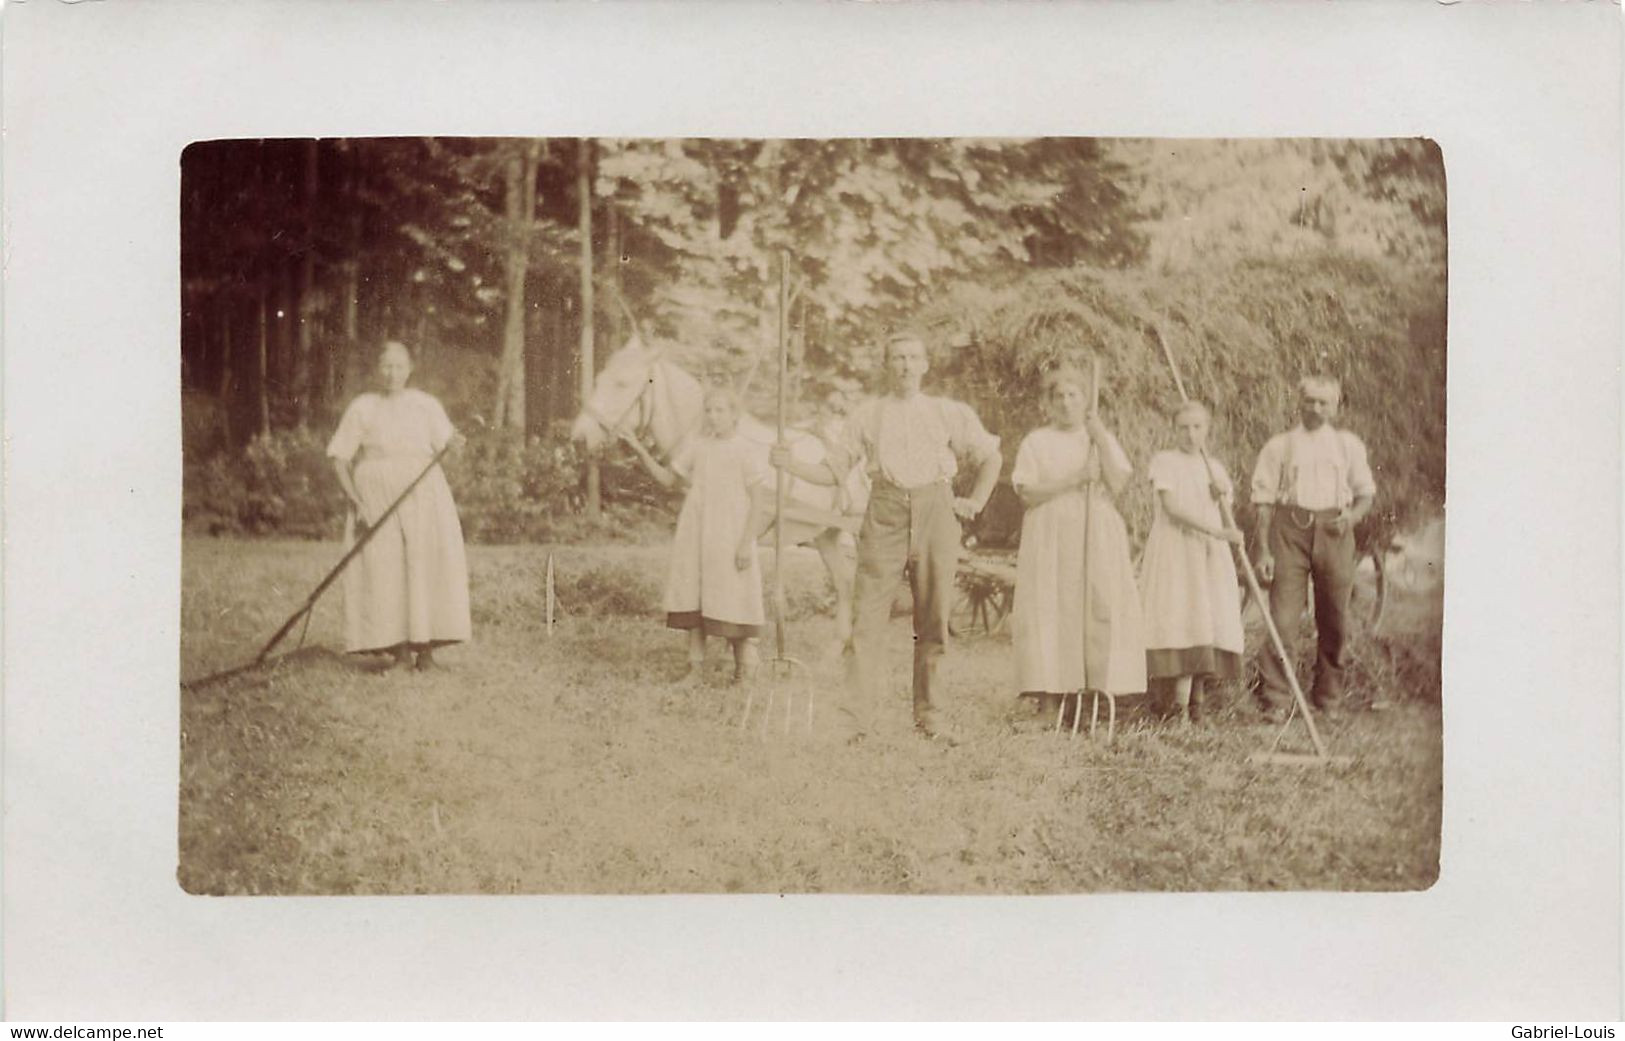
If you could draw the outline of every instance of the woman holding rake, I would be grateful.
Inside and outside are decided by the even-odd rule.
[[[348,546],[367,528],[381,524],[343,575],[346,648],[352,652],[386,652],[393,655],[393,669],[432,668],[434,647],[469,640],[471,632],[467,570],[462,528],[443,470],[430,464],[447,445],[462,442],[437,398],[408,386],[413,360],[406,345],[392,341],[383,346],[378,360],[379,392],[362,393],[348,406],[326,451],[350,506],[344,538]]]

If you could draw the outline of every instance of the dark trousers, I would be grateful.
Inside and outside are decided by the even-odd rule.
[[[885,642],[892,605],[902,578],[908,576],[914,600],[913,710],[916,722],[931,725],[934,705],[933,695],[937,666],[945,650],[961,536],[950,487],[943,482],[908,490],[878,479],[871,492],[865,517],[858,539],[852,638],[848,677],[849,711],[859,729],[868,729],[873,707],[884,694],[887,658]]]
[[[1274,515],[1269,543],[1275,560],[1275,574],[1270,593],[1270,612],[1289,656],[1294,653],[1312,583],[1318,651],[1311,701],[1317,709],[1333,704],[1341,697],[1347,645],[1349,607],[1355,574],[1355,544],[1352,529],[1335,536],[1327,528],[1327,521],[1336,511],[1311,512],[1292,507],[1279,507]],[[1291,701],[1290,687],[1275,649],[1266,641],[1260,666],[1263,682],[1259,694],[1266,707],[1283,707]]]

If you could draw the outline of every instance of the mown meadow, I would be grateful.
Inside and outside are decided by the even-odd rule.
[[[760,676],[749,690],[731,685],[721,645],[703,682],[681,686],[682,638],[661,628],[657,603],[665,549],[661,545],[470,546],[476,641],[444,652],[437,672],[379,675],[368,660],[342,655],[338,591],[319,602],[301,648],[267,668],[181,690],[178,881],[195,894],[574,893],[1064,893],[1137,890],[1421,890],[1438,877],[1442,750],[1439,655],[1442,602],[1438,585],[1393,591],[1380,634],[1362,633],[1351,701],[1385,701],[1387,712],[1354,711],[1324,728],[1340,767],[1259,766],[1247,760],[1274,740],[1235,688],[1222,691],[1211,725],[1186,731],[1163,724],[1149,704],[1126,702],[1114,738],[1058,736],[1012,698],[1007,638],[995,634],[958,640],[948,658],[946,711],[962,742],[953,748],[918,740],[907,726],[907,619],[895,618],[894,699],[881,711],[881,732],[855,746],[834,738],[819,708],[842,676],[820,568],[812,555],[796,550],[786,562],[790,652],[804,664],[788,677]],[[243,663],[299,603],[340,554],[334,542],[189,537],[184,544],[181,673],[189,680]],[[544,576],[552,555],[561,617],[547,633]],[[1297,724],[1281,748],[1308,748]],[[751,726],[739,728],[748,694],[755,707]]]

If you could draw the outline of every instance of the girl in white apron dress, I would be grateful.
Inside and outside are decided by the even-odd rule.
[[[706,636],[726,638],[734,650],[736,682],[746,680],[756,667],[756,643],[765,621],[761,577],[756,544],[764,518],[764,491],[769,468],[762,448],[739,433],[740,402],[729,388],[714,388],[706,394],[701,431],[679,443],[666,467],[633,441],[634,450],[657,481],[668,487],[684,482],[689,487],[677,523],[664,599],[667,627],[688,631],[688,668],[682,678],[697,678],[704,666]]]

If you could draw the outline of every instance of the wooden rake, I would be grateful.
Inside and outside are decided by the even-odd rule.
[[[315,587],[298,609],[290,615],[250,662],[194,680],[181,682],[181,688],[189,690],[200,689],[281,661],[303,648],[303,644],[316,603],[365,547],[419,485],[453,448],[453,441],[449,441],[433,457],[379,517],[357,534],[350,548]],[[295,652],[272,657],[272,652],[302,620],[303,625]],[[474,420],[483,428],[484,420],[477,415]]]

